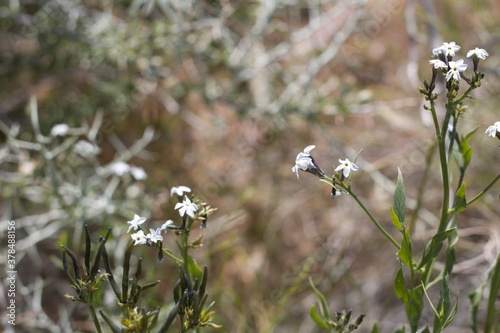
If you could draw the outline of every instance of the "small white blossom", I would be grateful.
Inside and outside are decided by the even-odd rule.
[[[173,221],[171,220],[167,220],[163,225],[162,223],[161,229],[165,231],[166,232],[169,226],[173,224]]]
[[[97,155],[100,151],[100,149],[96,146],[87,141],[83,140],[81,140],[77,142],[73,148],[75,152],[83,157],[88,157],[93,155]]]
[[[315,162],[310,153],[315,147],[315,145],[309,145],[302,152],[297,155],[295,165],[292,170],[296,175],[299,180],[299,170],[309,172],[319,176],[323,176],[324,174],[323,172]]]
[[[475,49],[468,51],[467,56],[467,58],[469,58],[473,56],[475,56],[480,59],[485,60],[486,58],[486,56],[490,55],[483,49],[482,49],[476,47]]]
[[[163,240],[163,237],[161,235],[162,228],[157,228],[159,229],[150,229],[150,233],[146,236],[152,243],[155,243]]]
[[[130,168],[130,172],[132,176],[135,180],[143,180],[147,179],[147,175],[144,169],[140,167],[132,166]]]
[[[122,176],[126,173],[130,171],[130,165],[127,164],[127,163],[120,161],[119,162],[115,162],[113,163],[109,166],[109,170],[114,174],[118,176]]]
[[[432,51],[432,55],[436,57],[437,57],[443,52],[441,47],[437,47],[439,48],[434,48]]]
[[[442,68],[448,68],[448,65],[442,61],[438,59],[433,59],[428,61],[430,62],[429,63],[433,65],[435,69]]]
[[[441,47],[441,49],[445,54],[447,56],[455,56],[455,52],[459,51],[462,48],[458,45],[453,41],[448,43],[446,42],[445,41]]]
[[[126,222],[131,225],[130,226],[127,231],[128,234],[132,228],[136,231],[139,227],[140,224],[144,223],[146,219],[145,217],[141,217],[136,214],[134,214],[134,216],[133,220]]]
[[[50,135],[54,137],[58,136],[62,136],[66,135],[69,129],[69,126],[66,124],[58,124],[54,126],[53,127],[51,130]]]
[[[198,206],[194,203],[186,196],[185,195],[184,201],[175,205],[175,210],[179,209],[180,216],[183,217],[186,213],[192,218],[194,218],[194,213],[198,210]]]
[[[485,135],[493,137],[496,137],[499,132],[500,134],[500,121],[498,121],[494,123],[494,125],[489,126],[485,132]]]
[[[462,59],[455,61],[450,61],[449,64],[450,69],[449,70],[446,75],[446,80],[448,81],[452,78],[453,78],[458,81],[460,80],[460,73],[466,70],[467,68],[467,64],[464,64]]]
[[[340,164],[341,163],[335,170],[337,172],[342,171],[344,177],[348,177],[349,176],[351,171],[358,171],[359,169],[359,167],[355,164],[351,162],[350,161],[350,160],[346,158],[345,160],[339,159]]]
[[[170,191],[171,197],[175,196],[174,195],[174,194],[178,196],[183,196],[185,192],[186,193],[187,193],[191,192],[191,188],[190,188],[186,186],[181,186],[183,185],[176,187],[172,187]]]
[[[148,237],[147,238],[143,231],[144,230],[140,230],[136,233],[131,234],[131,237],[134,242],[134,245],[145,244],[147,243]]]

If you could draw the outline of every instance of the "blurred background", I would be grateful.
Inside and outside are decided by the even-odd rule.
[[[410,215],[420,199],[419,218],[414,221],[415,251],[422,251],[426,240],[436,230],[441,197],[439,168],[435,157],[427,171],[425,167],[434,129],[417,90],[423,77],[430,80],[431,67],[428,63],[433,48],[451,40],[463,47],[456,56],[463,59],[469,49],[484,48],[491,56],[479,65],[486,78],[457,126],[460,134],[479,128],[471,143],[474,153],[466,184],[471,198],[499,172],[498,142],[483,135],[488,126],[499,120],[500,57],[500,3],[493,1],[312,0],[262,1],[122,0],[5,0],[0,7],[0,91],[1,151],[0,184],[2,227],[0,234],[4,245],[7,220],[17,223],[18,308],[16,332],[93,332],[92,324],[85,307],[62,297],[72,292],[61,268],[59,243],[83,253],[83,224],[88,224],[96,242],[111,226],[113,255],[118,263],[129,240],[125,229],[135,213],[159,223],[176,216],[169,193],[171,186],[186,185],[217,210],[208,223],[208,228],[201,231],[204,246],[193,252],[200,265],[209,265],[209,295],[216,303],[216,322],[224,326],[218,332],[316,332],[308,311],[316,301],[306,277],[310,276],[329,301],[332,311],[352,309],[354,314],[366,314],[361,332],[368,332],[376,321],[382,332],[391,332],[407,320],[391,286],[399,265],[392,245],[380,234],[350,197],[331,198],[331,189],[311,174],[301,173],[299,181],[291,170],[297,154],[310,144],[317,145],[312,156],[329,175],[342,157],[352,159],[362,149],[352,187],[383,225],[392,230],[389,213],[398,166],[404,175]],[[460,240],[457,249],[457,262],[451,282],[452,292],[460,294],[459,314],[449,332],[469,332],[469,293],[482,281],[500,249],[499,186],[495,187],[458,218]],[[90,133],[100,152],[92,163],[69,154],[50,156],[40,147],[56,147],[66,139],[55,136],[45,143],[54,124],[67,124],[75,140]],[[168,260],[157,264],[153,251],[137,250],[145,258],[150,257],[150,268],[144,272],[145,280],[163,280],[149,302],[155,306],[172,305],[171,287],[177,278],[177,267]],[[123,177],[118,183],[100,170],[117,159],[144,168],[148,176],[143,182]],[[168,234],[163,245],[175,250],[175,234]],[[422,324],[433,323],[432,311],[425,309]],[[42,145],[25,145],[38,140]]]

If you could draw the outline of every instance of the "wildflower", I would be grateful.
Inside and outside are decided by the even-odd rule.
[[[463,63],[462,59],[455,61],[450,61],[449,64],[450,69],[449,70],[446,75],[446,80],[448,81],[452,78],[453,78],[458,81],[460,81],[460,73],[466,70],[467,69],[467,65]]]
[[[169,226],[173,224],[173,221],[172,220],[168,220],[163,224],[162,225],[160,229],[165,231],[166,232]]]
[[[115,162],[113,163],[109,166],[109,170],[114,174],[118,176],[122,176],[126,173],[130,171],[130,165],[127,164],[127,163],[120,161],[119,162]]]
[[[316,145],[310,145],[305,148],[303,152],[302,152],[297,155],[295,165],[292,170],[296,175],[299,180],[299,169],[303,171],[311,173],[319,177],[324,177],[324,173],[321,169],[315,162],[313,158],[310,154],[310,151],[314,149]]]
[[[137,233],[133,233],[131,236],[131,237],[134,242],[134,246],[137,245],[142,244],[146,244],[148,239],[144,233],[143,230],[139,230]]]
[[[182,186],[174,187],[172,187],[170,191],[172,198],[175,193],[178,196],[182,197],[182,195],[186,192],[191,192],[191,190],[189,187],[180,185]]]
[[[154,229],[150,229],[150,233],[145,237],[148,239],[153,243],[164,240],[163,239],[163,237],[161,235],[162,228],[159,228],[155,230]]]
[[[355,164],[351,162],[350,161],[350,160],[346,158],[345,160],[339,159],[340,164],[341,163],[335,170],[337,172],[339,172],[341,170],[344,177],[349,177],[351,171],[358,171],[359,169],[359,167]]]
[[[186,196],[185,197],[183,201],[184,202],[178,203],[175,205],[175,210],[179,209],[180,216],[183,217],[186,213],[192,218],[194,218],[194,213],[198,210],[198,206],[194,203]]]
[[[83,157],[88,157],[93,155],[97,155],[100,151],[100,149],[96,146],[87,141],[83,140],[81,140],[77,142],[73,148],[76,153]]]
[[[485,60],[487,55],[490,55],[483,49],[479,49],[477,46],[475,49],[468,51],[467,56],[467,58],[470,58],[472,56],[476,57],[480,59]]]
[[[132,166],[130,166],[130,172],[132,176],[135,180],[143,180],[147,179],[147,175],[144,169],[140,167]]]
[[[58,124],[54,126],[53,127],[51,130],[50,135],[54,137],[58,136],[62,136],[66,135],[69,129],[68,125],[64,124]]]
[[[127,231],[128,234],[132,228],[136,231],[139,227],[140,224],[144,223],[146,219],[145,217],[141,217],[136,214],[134,214],[134,216],[133,220],[126,222],[130,225]]]
[[[433,60],[429,60],[429,63],[433,65],[435,69],[442,68],[448,68],[448,65],[442,61],[438,59],[431,59]]]
[[[443,53],[442,48],[440,47],[436,48],[435,47],[432,51],[433,56],[438,57]]]
[[[494,123],[494,125],[489,126],[485,132],[485,135],[493,137],[499,137],[500,140],[500,121],[498,121]]]
[[[490,55],[483,49],[476,48],[473,50],[468,51],[467,55],[467,59],[468,58],[472,57],[474,70],[476,72],[478,68],[479,60],[480,59],[485,60],[487,55]]]
[[[458,45],[455,45],[457,44],[453,41],[449,43],[445,42],[444,42],[442,46],[440,47],[443,52],[444,52],[445,56],[451,56],[451,57],[455,56],[455,52],[459,51],[462,48]]]

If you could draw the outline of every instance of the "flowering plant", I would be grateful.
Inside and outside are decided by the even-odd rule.
[[[473,58],[473,72],[467,77],[466,72],[468,66],[463,59],[454,59],[461,47],[454,42],[448,42],[432,51],[433,58],[429,61],[432,66],[432,77],[430,82],[424,80],[420,92],[428,103],[423,107],[431,113],[435,131],[436,143],[431,148],[431,153],[437,145],[442,183],[442,197],[438,228],[429,239],[423,252],[417,254],[412,245],[411,225],[406,218],[406,197],[403,176],[399,169],[395,190],[393,206],[389,207],[389,214],[394,227],[400,236],[400,242],[380,223],[357,196],[351,187],[352,173],[360,168],[348,159],[340,160],[340,165],[334,169],[333,177],[327,177],[309,153],[313,146],[309,146],[297,156],[294,172],[301,170],[314,174],[332,187],[332,193],[334,197],[343,193],[350,195],[363,210],[378,229],[396,249],[399,264],[394,281],[394,288],[396,295],[404,304],[411,332],[415,333],[421,328],[421,317],[426,301],[434,314],[433,333],[442,332],[453,320],[457,312],[458,300],[452,305],[450,286],[450,278],[455,261],[455,247],[458,241],[457,215],[483,196],[500,179],[500,174],[493,179],[478,193],[469,200],[466,195],[465,175],[472,158],[472,148],[468,142],[477,129],[460,136],[456,126],[467,109],[464,103],[466,99],[471,97],[471,92],[481,86],[484,76],[479,70],[479,62],[486,59],[488,53],[482,49],[476,48],[467,52],[467,58]],[[500,255],[489,276],[491,285],[483,332],[494,333],[498,328],[498,319],[494,301],[500,294]],[[337,332],[329,324],[332,317],[326,309],[324,297],[312,284],[313,290],[320,300],[321,316],[313,305],[311,316],[317,325],[332,332]],[[446,88],[445,115],[440,120],[436,108],[437,94],[434,89],[441,73],[444,77]],[[478,332],[478,311],[485,282],[470,296],[472,302],[471,325],[474,332]],[[485,130],[485,135],[500,139],[500,121]],[[438,304],[431,301],[428,292],[436,286],[440,286]],[[444,247],[446,254],[442,268],[436,268],[437,257]],[[456,183],[452,184],[452,170],[451,166],[453,162],[457,165],[458,175]],[[467,86],[466,90],[460,94],[460,86],[464,81]],[[430,332],[428,324],[419,332]],[[379,330],[374,326],[373,331]],[[405,331],[404,326],[400,332]]]
[[[180,320],[180,333],[205,327],[219,328],[213,321],[213,303],[207,304],[206,286],[208,277],[207,267],[200,269],[193,257],[189,254],[189,250],[201,246],[201,237],[189,244],[189,237],[191,229],[198,220],[204,229],[208,218],[215,210],[197,197],[190,199],[186,196],[182,202],[176,204],[176,209],[180,207],[181,226],[176,226],[172,220],[168,220],[156,229],[149,227],[149,233],[145,234],[142,226],[148,219],[135,214],[132,220],[128,221],[129,226],[127,232],[136,231],[130,235],[131,240],[125,251],[122,274],[122,281],[121,288],[116,282],[105,245],[110,235],[111,228],[104,238],[100,238],[98,248],[94,256],[94,261],[90,265],[91,249],[91,242],[89,229],[86,225],[86,242],[84,270],[87,274],[83,278],[77,256],[67,247],[63,246],[63,266],[67,276],[78,296],[67,295],[68,299],[85,303],[89,309],[97,332],[102,332],[101,324],[95,308],[95,298],[103,288],[102,283],[107,279],[121,308],[120,322],[121,328],[111,317],[108,311],[98,311],[103,320],[114,333],[123,332],[152,332],[159,322],[160,309],[148,310],[139,303],[145,291],[157,285],[160,281],[158,280],[144,284],[140,283],[143,263],[142,258],[138,260],[135,274],[130,275],[132,252],[134,247],[144,245],[158,249],[158,261],[162,262],[164,253],[175,262],[179,267],[180,278],[172,289],[174,304],[165,318],[157,332],[161,333],[167,332],[177,316]],[[177,256],[170,250],[162,247],[164,237],[169,229],[174,230],[176,235],[180,237],[179,247],[181,254]],[[183,192],[192,192],[187,186],[173,187],[171,194],[177,194],[178,200]],[[73,272],[69,268],[67,256],[71,257]],[[100,273],[99,269],[102,261],[106,273]]]

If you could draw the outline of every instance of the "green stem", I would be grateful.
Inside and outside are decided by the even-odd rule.
[[[92,301],[92,299],[91,298],[88,304],[88,305],[91,316],[95,326],[98,333],[102,333],[102,329],[101,329],[99,321],[94,307]]]
[[[489,190],[500,178],[500,174],[498,174],[485,188],[474,197],[466,203],[467,206],[471,204],[477,200]]]
[[[486,333],[491,333],[496,332],[495,327],[498,322],[498,317],[494,314],[496,314],[495,303],[500,291],[500,254],[497,258],[496,263],[491,281],[490,295],[489,296],[488,303],[487,312],[484,331]]]
[[[338,185],[348,192],[347,193],[357,202],[357,203],[364,211],[371,220],[375,225],[396,248],[400,249],[401,245],[390,235],[388,231],[384,229],[382,225],[378,222],[368,209],[360,200],[351,190],[350,187],[342,183],[338,183]]]

